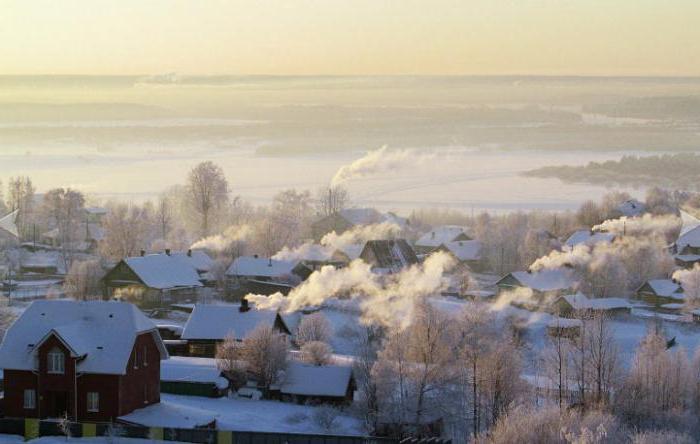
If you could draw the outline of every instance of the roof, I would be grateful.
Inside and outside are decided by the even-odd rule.
[[[625,299],[621,298],[598,298],[590,299],[581,293],[575,293],[577,294],[562,296],[562,298],[568,302],[571,307],[577,310],[589,309],[594,310],[606,310],[620,308],[629,308],[630,306],[629,302]]]
[[[19,370],[36,370],[35,353],[43,342],[53,334],[63,342],[73,355],[84,357],[78,364],[78,370],[83,373],[124,374],[137,336],[146,332],[152,332],[164,360],[168,355],[153,322],[132,304],[121,302],[92,301],[84,302],[65,300],[45,300],[33,302],[8,330],[0,348],[0,368]]]
[[[681,212],[682,222],[682,228],[678,238],[675,244],[678,252],[682,252],[684,248],[688,246],[696,248],[700,247],[700,220],[684,212]]]
[[[338,257],[341,253],[346,256],[350,259],[350,261],[357,259],[361,254],[365,244],[357,243],[355,244],[349,244],[341,246],[336,249],[333,254],[334,257]]]
[[[655,279],[647,281],[647,283],[658,296],[672,297],[676,298],[683,299],[683,290],[680,284],[670,279]]]
[[[320,366],[316,366],[299,362],[290,362],[286,370],[283,382],[280,385],[280,391],[285,394],[312,396],[344,397],[345,396],[352,377],[352,367],[330,365]]]
[[[226,272],[227,275],[240,276],[251,276],[278,277],[292,275],[294,268],[298,265],[299,261],[288,261],[269,258],[265,258],[250,256],[242,256],[235,259]]]
[[[590,246],[592,246],[598,243],[604,242],[608,243],[614,241],[615,235],[611,233],[599,232],[592,232],[589,230],[579,230],[575,232],[566,240],[565,245],[569,247],[573,247],[580,244],[584,244]]]
[[[549,291],[569,289],[577,286],[577,281],[570,270],[561,268],[555,269],[547,269],[536,272],[518,271],[510,273],[514,278],[524,286],[539,291]]]
[[[199,287],[203,286],[199,280],[199,276],[196,270],[189,260],[185,260],[182,256],[170,255],[163,253],[126,258],[123,261],[139,278],[147,287],[158,289],[166,289],[182,287]]]
[[[397,239],[395,240],[371,240],[366,243],[360,256],[364,258],[367,251],[372,251],[376,259],[376,263],[372,264],[374,267],[389,270],[387,271],[395,272],[414,264],[418,263],[418,259],[415,253],[405,239]]]
[[[227,380],[221,376],[221,372],[217,367],[216,359],[210,358],[203,358],[174,356],[161,364],[160,381],[175,382],[204,383],[215,384],[218,388],[223,389],[227,388],[229,384]]]
[[[179,252],[171,253],[172,256],[182,258],[187,261],[199,272],[205,272],[210,271],[214,263],[214,261],[205,251],[196,249],[189,252]]]
[[[16,210],[0,218],[0,230],[7,232],[11,234],[15,237],[19,237],[19,233],[18,228],[16,224],[16,220],[19,210]]]
[[[240,304],[226,304],[218,305],[210,304],[196,304],[185,326],[181,338],[191,340],[224,340],[229,333],[233,333],[237,339],[244,339],[259,325],[274,326],[277,315],[276,310],[263,310],[252,307],[248,311],[240,312]]]
[[[641,202],[635,199],[629,199],[620,204],[617,209],[623,216],[632,217],[638,216],[646,211],[646,206]]]
[[[461,261],[470,261],[479,260],[481,256],[481,251],[482,245],[480,241],[476,240],[470,240],[466,241],[459,241],[449,242],[442,245]]]
[[[437,247],[443,244],[458,240],[461,235],[467,235],[464,227],[453,225],[446,225],[435,227],[430,231],[423,234],[415,243],[416,246],[423,247]]]

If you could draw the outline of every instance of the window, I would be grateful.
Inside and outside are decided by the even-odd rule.
[[[97,392],[88,392],[87,395],[87,411],[90,412],[99,412],[99,393]]]
[[[24,398],[23,405],[24,409],[35,409],[36,405],[36,393],[34,390],[28,389],[24,391]]]
[[[65,359],[64,354],[61,350],[57,348],[53,348],[47,355],[47,365],[48,373],[53,374],[64,374],[65,370]]]
[[[133,367],[134,369],[138,369],[138,349],[136,348],[134,348],[134,352]]]
[[[147,348],[148,347],[144,346],[143,351],[143,363],[144,367],[148,365],[147,358]]]

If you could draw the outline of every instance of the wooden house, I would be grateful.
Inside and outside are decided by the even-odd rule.
[[[467,241],[471,241],[472,239],[467,233],[464,227],[453,225],[445,225],[436,227],[422,235],[414,244],[414,248],[417,254],[427,254],[437,249],[441,246],[452,242]]]
[[[578,282],[575,278],[572,271],[565,267],[554,269],[547,269],[539,271],[518,271],[512,272],[503,277],[496,283],[499,293],[510,292],[520,289],[526,289],[530,290],[535,301],[540,302],[548,298],[551,298],[570,293],[578,286]]]
[[[332,232],[340,234],[357,226],[376,224],[386,222],[395,224],[402,228],[406,227],[408,223],[407,219],[400,217],[393,213],[382,213],[373,208],[353,208],[349,209],[344,209],[320,219],[313,223],[311,227],[314,239],[318,241],[326,234]]]
[[[397,239],[395,240],[371,240],[366,243],[359,257],[361,259],[370,265],[374,271],[381,273],[395,273],[419,262],[415,253],[411,247],[405,239]]]
[[[614,241],[615,235],[611,233],[603,232],[596,232],[589,230],[579,230],[570,235],[564,243],[564,247],[568,249],[572,249],[576,246],[581,245],[585,245],[591,247],[599,243],[610,243]]]
[[[169,358],[154,324],[134,306],[126,303],[97,301],[83,302],[57,300],[33,302],[8,331],[0,348],[0,366],[5,372],[4,416],[23,418],[58,418],[66,415],[74,421],[89,422],[102,422],[111,421],[136,409],[160,402],[160,360]]]
[[[686,213],[682,212],[683,225],[679,236],[673,245],[672,250],[676,264],[686,268],[692,268],[696,263],[700,263],[700,221]]]
[[[685,300],[683,289],[681,285],[677,281],[670,279],[654,279],[646,282],[636,290],[636,294],[637,298],[657,308],[661,307],[668,304],[682,304]]]
[[[477,240],[468,240],[464,241],[460,240],[442,244],[433,251],[443,251],[449,254],[460,264],[465,265],[470,269],[474,271],[481,271],[484,267],[481,254],[482,246],[481,242]]]
[[[305,404],[311,403],[315,404],[324,403],[339,405],[350,405],[354,398],[354,393],[357,387],[353,376],[352,367],[346,366],[329,365],[317,366],[295,361],[291,361],[285,371],[284,375],[279,383],[270,388],[270,396],[278,397],[283,401]]]
[[[16,224],[16,219],[18,214],[18,210],[0,217],[0,247],[12,245],[15,245],[19,243],[19,232],[18,228]]]
[[[126,298],[144,308],[159,307],[173,303],[196,302],[198,297],[199,291],[203,286],[197,271],[190,261],[184,257],[171,255],[169,250],[162,254],[151,254],[123,259],[102,278],[104,296],[106,300],[116,297]]]
[[[622,298],[593,298],[591,299],[580,293],[559,296],[553,303],[551,311],[565,318],[570,318],[583,315],[588,316],[599,314],[606,314],[610,315],[627,314],[631,313],[631,306],[627,300]]]

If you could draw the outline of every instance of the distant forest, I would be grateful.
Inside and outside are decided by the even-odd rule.
[[[557,178],[566,182],[598,184],[615,184],[635,186],[658,186],[683,190],[696,191],[700,190],[700,155],[689,153],[669,154],[650,156],[623,156],[619,161],[591,162],[584,166],[549,166],[527,171],[523,174],[530,177],[551,178]]]

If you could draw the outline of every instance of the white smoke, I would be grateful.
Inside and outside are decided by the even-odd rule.
[[[380,173],[392,171],[405,168],[408,166],[415,166],[434,157],[435,153],[422,153],[412,149],[393,150],[389,150],[386,145],[377,150],[370,151],[364,156],[347,165],[342,166],[336,173],[331,182],[331,186],[335,187],[349,180],[371,176]]]
[[[218,252],[224,251],[230,248],[234,244],[238,242],[243,242],[250,238],[253,232],[251,226],[243,224],[245,225],[237,225],[227,228],[222,234],[214,235],[201,239],[194,243],[190,248],[193,249],[205,249]]]
[[[571,266],[578,267],[587,265],[591,260],[592,256],[590,247],[584,244],[580,244],[573,247],[571,250],[563,251],[554,250],[547,255],[535,260],[530,267],[530,270],[535,272],[550,269],[557,269],[566,266]]]
[[[666,238],[671,237],[677,234],[681,227],[681,219],[674,215],[659,215],[645,214],[641,217],[629,218],[624,216],[618,219],[607,220],[600,224],[593,227],[593,231],[598,231],[609,232],[618,235],[642,236],[655,235]]]
[[[311,274],[309,278],[289,293],[286,297],[279,293],[269,296],[249,294],[245,297],[259,308],[268,308],[279,309],[285,312],[292,312],[306,307],[319,305],[331,298],[345,295],[358,300],[363,313],[362,318],[365,322],[403,328],[411,322],[416,303],[427,297],[447,288],[449,283],[444,273],[455,265],[454,259],[446,253],[438,252],[427,258],[423,264],[414,265],[394,275],[382,276],[372,272],[370,265],[360,260],[353,261],[348,267],[339,269],[327,265]]]

